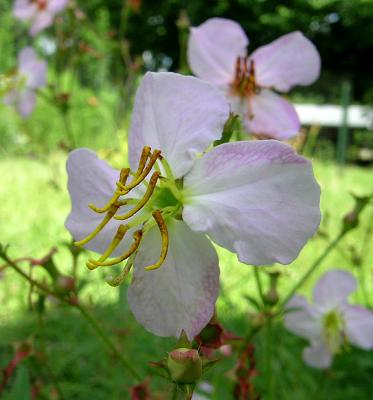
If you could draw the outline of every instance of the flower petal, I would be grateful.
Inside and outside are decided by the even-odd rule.
[[[191,167],[195,156],[206,149],[212,141],[221,137],[222,131],[229,114],[229,106],[222,93],[211,85],[196,78],[172,73],[154,73],[148,72],[143,79],[136,96],[129,138],[129,155],[131,167],[136,168],[143,147],[147,145],[161,150],[171,167],[175,177],[182,177]]]
[[[293,105],[288,102],[284,98],[269,90],[264,89],[258,94],[256,94],[249,98],[248,105],[249,103],[248,112],[244,117],[244,123],[248,131],[253,134],[281,140],[285,140],[294,136],[299,132],[300,126],[299,118]]]
[[[65,223],[65,225],[75,240],[81,240],[90,234],[99,224],[104,217],[104,214],[97,214],[87,206],[92,203],[99,207],[103,207],[110,199],[116,187],[116,183],[119,176],[119,172],[112,168],[104,161],[98,158],[94,152],[84,148],[75,150],[71,152],[67,161],[68,183],[68,189],[70,194],[72,207],[71,211]],[[99,253],[103,253],[112,240],[121,221],[111,220],[106,226],[94,239],[87,243],[84,247]],[[128,246],[131,240],[131,234],[129,231],[121,244],[113,254],[115,256],[123,252]],[[123,206],[120,210],[127,210]]]
[[[182,330],[186,331],[187,335],[191,339],[199,333],[212,317],[219,288],[219,271],[216,251],[207,238],[200,234],[192,232],[184,222],[173,220],[168,225],[170,243],[169,244],[168,254],[164,263],[159,269],[146,272],[143,268],[157,261],[161,247],[160,235],[155,227],[145,236],[136,260],[133,281],[128,290],[128,300],[131,308],[137,320],[149,331],[160,336],[179,336]]]
[[[196,161],[191,172],[184,178],[186,204],[183,213],[183,218],[193,230],[207,233],[217,244],[237,253],[242,262],[258,265],[276,262],[287,264],[294,260],[308,239],[315,233],[320,221],[319,199],[320,195],[319,187],[314,178],[310,162],[296,154],[290,146],[271,140],[229,143],[215,148]]]
[[[17,103],[17,110],[22,117],[25,118],[29,116],[32,112],[35,106],[36,102],[36,96],[34,92],[29,90],[27,90],[23,92],[18,94]]]
[[[297,335],[312,340],[321,337],[322,331],[321,316],[316,309],[309,304],[305,297],[296,295],[288,303],[286,307],[289,310],[286,314],[285,319],[285,325],[288,330]]]
[[[28,0],[16,0],[13,7],[13,15],[18,19],[26,21],[32,19],[34,15],[35,15],[37,11],[37,7],[35,3],[31,2]]]
[[[326,312],[346,303],[349,295],[356,290],[357,286],[356,280],[350,272],[336,269],[327,272],[320,278],[313,290],[313,296],[314,304],[322,311]]]
[[[369,350],[373,349],[373,312],[364,308],[360,306],[354,305],[344,305],[343,308],[343,313],[345,318],[346,326],[346,331],[348,339],[355,345],[359,347],[364,349]]]
[[[30,47],[26,47],[20,52],[19,57],[19,73],[26,76],[27,80],[26,84],[28,88],[32,88],[33,89],[45,86],[46,82],[47,70],[47,63],[39,60],[35,51]]]
[[[195,75],[205,80],[218,85],[223,85],[228,84],[233,81],[236,61],[238,57],[246,55],[246,48],[249,42],[245,33],[239,24],[232,20],[221,18],[211,18],[199,26],[191,28],[188,44],[188,61],[191,69]]]
[[[312,342],[310,347],[305,348],[303,352],[303,358],[305,363],[310,366],[314,368],[323,369],[330,367],[332,363],[332,355],[322,341],[318,341]]]
[[[269,44],[261,47],[254,51],[250,58],[255,61],[255,73],[257,83],[263,87],[271,87],[283,92],[288,91],[293,85],[308,85],[315,81],[319,76],[321,63],[320,56],[314,44],[299,31],[295,31],[281,37]]]
[[[38,12],[29,30],[30,36],[34,36],[46,28],[52,25],[53,21],[53,16],[48,10],[44,10],[46,11]]]
[[[70,0],[50,0],[48,4],[48,9],[51,13],[55,15],[56,14],[63,10],[67,5],[69,1]]]

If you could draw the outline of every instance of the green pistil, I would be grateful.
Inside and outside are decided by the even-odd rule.
[[[150,211],[153,211],[157,209],[162,210],[164,217],[172,217],[180,219],[183,206],[182,186],[182,182],[177,180],[175,181],[167,178],[163,178],[159,187],[156,188],[152,197],[147,205],[147,209]]]
[[[323,317],[323,336],[327,347],[332,354],[336,354],[340,351],[342,346],[346,343],[345,330],[345,323],[342,315],[340,311],[336,310],[332,310]]]

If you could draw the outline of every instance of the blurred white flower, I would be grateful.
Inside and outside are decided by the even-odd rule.
[[[309,304],[303,296],[294,296],[287,305],[289,312],[285,318],[285,326],[293,333],[309,340],[311,345],[302,352],[305,363],[315,368],[327,368],[331,365],[333,356],[342,350],[343,346],[349,343],[366,350],[373,349],[373,312],[357,305],[348,304],[348,296],[356,290],[357,284],[355,279],[349,272],[340,270],[331,270],[321,277],[314,289],[313,296],[313,305]]]
[[[47,73],[47,63],[39,59],[38,58],[34,50],[30,47],[25,47],[20,53],[18,57],[18,70],[13,74],[4,98],[4,103],[10,105],[14,105],[21,116],[25,118],[30,115],[34,108],[36,103],[36,90],[46,85]]]
[[[51,26],[56,15],[62,11],[68,4],[69,0],[16,0],[13,9],[13,13],[16,18],[31,24],[29,31],[30,35],[34,36],[41,31],[50,26]]]

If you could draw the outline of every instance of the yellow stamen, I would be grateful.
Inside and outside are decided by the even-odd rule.
[[[94,231],[90,233],[87,237],[79,241],[75,242],[74,243],[75,246],[81,246],[87,243],[95,237],[107,224],[110,221],[117,211],[119,207],[119,205],[115,204],[113,204],[107,213],[104,218]]]
[[[118,228],[116,234],[114,238],[106,250],[98,260],[96,261],[90,258],[86,264],[88,268],[92,270],[95,269],[111,255],[120,243],[125,235],[129,228],[127,225],[123,225],[121,224]]]
[[[123,189],[127,191],[127,192],[131,190],[142,182],[150,172],[157,160],[157,159],[161,157],[161,151],[159,150],[154,150],[154,151],[150,158],[148,163],[141,173],[141,174],[134,178],[132,182],[126,186],[123,185]]]
[[[114,194],[107,204],[107,205],[101,208],[97,207],[93,204],[89,204],[90,208],[97,213],[103,213],[109,210],[110,207],[118,200],[120,196],[127,194],[128,192],[122,190],[118,187]],[[130,169],[128,168],[122,168],[120,172],[119,182],[117,182],[117,187],[119,183],[124,186],[130,174]]]
[[[143,171],[145,167],[145,165],[151,153],[151,149],[149,146],[145,146],[143,149],[142,154],[141,154],[137,170],[135,174],[135,176],[136,176],[140,175]]]
[[[117,215],[113,217],[117,220],[124,220],[129,218],[137,213],[149,200],[152,195],[158,180],[160,173],[156,171],[157,172],[154,172],[151,178],[147,189],[143,197],[137,204],[133,209],[122,215]]]
[[[156,222],[159,228],[161,235],[162,241],[161,252],[160,256],[158,260],[155,264],[145,267],[146,271],[158,269],[163,263],[167,255],[168,251],[169,239],[167,227],[165,222],[160,211],[161,210],[157,210],[152,213],[152,215]]]
[[[106,280],[109,285],[113,287],[117,287],[117,286],[121,285],[128,275],[133,265],[133,261],[130,257],[130,259],[128,259],[126,264],[122,271],[116,276],[114,277],[107,278]]]
[[[138,248],[140,244],[142,237],[143,233],[141,229],[133,233],[134,242],[128,251],[122,255],[105,262],[99,262],[94,260],[90,260],[90,264],[91,264],[104,267],[109,266],[117,265],[118,264],[130,257]]]

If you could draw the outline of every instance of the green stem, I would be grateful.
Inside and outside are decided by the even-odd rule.
[[[90,324],[106,344],[113,352],[121,362],[122,364],[131,374],[137,381],[141,382],[141,377],[133,368],[130,364],[124,357],[117,349],[97,322],[91,314],[87,312],[83,306],[79,304],[71,304],[69,300],[55,292],[51,290],[46,286],[33,279],[14,263],[7,255],[3,253],[0,256],[10,266],[17,272],[25,278],[29,283],[43,291],[45,293],[57,298],[66,304],[74,307],[79,310],[82,315]]]
[[[297,291],[306,281],[314,272],[318,267],[326,258],[329,254],[336,246],[344,236],[348,232],[343,230],[342,230],[340,234],[330,243],[324,251],[319,257],[311,266],[308,270],[299,280],[290,291],[279,304],[278,307],[280,309],[284,307]]]
[[[265,366],[267,382],[268,394],[268,399],[271,400],[274,398],[273,394],[273,390],[272,367],[272,350],[273,345],[272,334],[272,319],[273,318],[269,317],[266,325],[265,338],[266,342],[265,357]]]
[[[88,313],[86,309],[79,304],[73,306],[79,310],[83,317],[90,323],[92,327],[107,345],[116,355],[123,365],[132,375],[137,381],[141,382],[141,376],[134,370],[129,362],[123,356],[117,349],[110,339],[108,337],[96,320],[94,319],[92,315]]]
[[[258,267],[254,266],[254,273],[257,289],[261,300],[263,305],[265,305],[265,299],[262,285],[259,274]]]
[[[60,111],[62,117],[65,130],[67,136],[71,146],[75,149],[76,145],[74,135],[69,118],[67,114],[68,114],[68,111]]]

